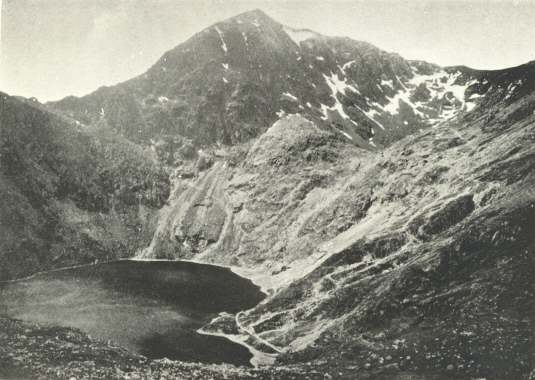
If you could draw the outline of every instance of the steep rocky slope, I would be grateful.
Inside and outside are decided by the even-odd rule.
[[[155,212],[167,198],[169,190],[168,176],[164,170],[139,147],[109,131],[97,127],[85,128],[45,110],[36,102],[17,99],[0,93],[0,280],[18,277],[50,268],[132,255],[138,247],[146,245],[153,233]]]
[[[393,371],[408,371],[430,378],[523,378],[533,369],[532,298],[534,284],[529,275],[533,268],[535,201],[533,190],[533,132],[535,117],[531,115],[520,122],[504,126],[499,122],[486,124],[477,119],[467,124],[449,123],[402,141],[384,152],[384,156],[370,162],[352,184],[356,193],[370,194],[371,204],[364,216],[346,231],[320,245],[321,259],[307,270],[307,274],[287,287],[283,287],[267,302],[241,318],[241,323],[286,353],[279,357],[284,362],[316,360],[326,366],[350,364],[372,371],[388,366]],[[348,202],[355,203],[359,197]]]

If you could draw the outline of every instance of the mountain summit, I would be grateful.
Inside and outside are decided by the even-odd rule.
[[[263,132],[282,115],[299,113],[326,128],[332,128],[354,144],[368,148],[389,144],[404,136],[476,107],[492,83],[490,73],[463,68],[445,68],[419,61],[408,61],[396,54],[385,52],[367,43],[340,37],[328,37],[309,30],[299,30],[280,24],[259,10],[253,10],[213,25],[166,53],[143,75],[115,86],[102,88],[82,98],[69,97],[49,105],[70,115],[83,124],[104,123],[134,141],[149,145],[182,136],[198,146],[220,143],[230,145],[250,140]]]

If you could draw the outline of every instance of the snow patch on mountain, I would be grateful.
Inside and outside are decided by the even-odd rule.
[[[348,116],[344,110],[342,105],[338,99],[337,94],[340,93],[347,96],[347,91],[348,89],[355,93],[360,95],[360,91],[352,85],[347,83],[346,79],[340,80],[338,74],[331,73],[330,77],[324,74],[322,74],[327,84],[331,91],[331,96],[335,101],[335,105],[330,108],[321,107],[325,118],[327,117],[326,111],[329,110],[338,112],[343,119],[350,120],[354,125],[358,124]],[[373,115],[377,113],[375,110],[371,110],[367,111],[364,110],[356,104],[353,104],[353,106],[365,115],[369,119],[380,128],[384,130],[384,126],[373,118]]]
[[[316,38],[320,37],[321,36],[317,33],[307,29],[295,29],[290,27],[284,26],[283,29],[288,36],[299,46],[301,42],[309,39]]]
[[[469,112],[473,110],[476,106],[477,104],[474,102],[466,102],[465,107],[466,105],[466,111]]]
[[[332,74],[329,76],[323,74],[324,79],[334,95],[339,92],[346,95],[346,90],[349,89],[355,93],[360,94],[359,90],[352,85],[347,83],[345,79],[344,80],[340,80],[337,74],[330,73]]]
[[[392,79],[388,80],[382,79],[381,82],[381,86],[386,86],[392,89],[394,89],[393,81]]]
[[[383,110],[393,115],[398,115],[401,101],[408,105],[413,109],[414,113],[429,123],[433,124],[439,120],[451,118],[455,116],[462,110],[470,111],[477,105],[474,101],[477,97],[465,99],[465,93],[468,88],[478,81],[474,80],[467,81],[463,84],[460,80],[462,74],[459,70],[453,73],[449,73],[443,70],[439,70],[433,73],[425,75],[414,73],[413,77],[404,83],[397,75],[395,80],[402,86],[393,97],[387,97],[388,103],[383,106],[374,103],[375,107]],[[429,108],[428,104],[433,101],[448,101],[440,108],[440,113],[437,118],[432,118],[424,112]],[[427,94],[427,100],[416,100],[413,98],[417,90],[424,85],[424,89]],[[381,86],[386,86],[393,89],[395,81],[382,79]]]
[[[223,51],[227,54],[228,50],[222,31],[220,30],[218,26],[216,26],[214,27],[218,34],[220,38],[221,42],[221,47]]]
[[[347,139],[352,140],[354,139],[346,132],[338,129],[337,130],[344,135]]]
[[[297,101],[299,99],[290,93],[288,92],[284,92],[286,93],[283,93],[283,95],[293,100]]]
[[[357,125],[346,113],[343,108],[343,106],[340,102],[337,96],[338,92],[338,88],[336,84],[332,81],[330,81],[330,77],[324,76],[327,84],[331,90],[331,96],[334,100],[334,106],[329,107],[321,103],[321,110],[323,114],[322,120],[328,120],[328,111],[334,111],[338,113],[342,118],[346,120],[350,120],[353,124]]]
[[[350,60],[352,61],[346,62],[347,63],[343,64],[342,69],[344,70],[346,69],[356,62],[355,60]]]
[[[520,79],[515,82],[508,85],[507,89],[507,93],[504,99],[509,99],[513,95],[515,90],[524,83],[522,79]]]
[[[419,116],[423,117],[423,113],[418,110],[416,105],[410,100],[410,91],[404,89],[399,91],[394,97],[386,97],[389,103],[383,107],[383,110],[390,113],[390,114],[395,115],[399,113],[400,105],[400,101],[402,101],[408,105],[413,109],[414,113]]]

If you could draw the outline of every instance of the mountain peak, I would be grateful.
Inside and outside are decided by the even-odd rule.
[[[277,21],[272,18],[262,10],[257,8],[249,11],[244,12],[228,19],[222,21],[222,23],[234,22],[239,23],[251,23],[257,26],[262,25],[260,24],[280,25]]]
[[[230,18],[232,19],[247,18],[264,18],[272,20],[274,20],[269,16],[262,10],[258,8],[252,10],[250,10],[237,15],[233,17]]]
[[[323,36],[311,30],[294,28],[278,23],[260,9],[253,9],[210,26],[168,52],[144,74],[126,83],[99,91],[81,99],[66,99],[53,105],[86,124],[101,122],[104,118],[108,125],[133,140],[150,145],[155,138],[172,140],[176,134],[191,140],[198,146],[219,143],[234,145],[258,136],[283,115],[299,113],[337,132],[351,143],[372,149],[388,145],[409,134],[476,107],[493,82],[505,88],[527,76],[494,74],[490,77],[483,73],[463,68],[444,68],[421,61],[407,61],[397,54],[387,53],[372,45],[347,38]],[[512,91],[519,90],[519,83]]]
[[[312,30],[308,29],[298,29],[288,26],[284,25],[283,28],[287,35],[298,45],[303,41],[308,40],[306,39],[320,38],[323,36],[322,35]]]

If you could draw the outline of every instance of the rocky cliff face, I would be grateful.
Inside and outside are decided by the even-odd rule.
[[[0,280],[18,277],[50,268],[132,255],[134,250],[150,241],[154,228],[155,211],[167,200],[169,189],[168,176],[158,163],[139,147],[107,130],[102,130],[97,127],[85,128],[72,121],[46,111],[39,103],[17,99],[0,93]]]

